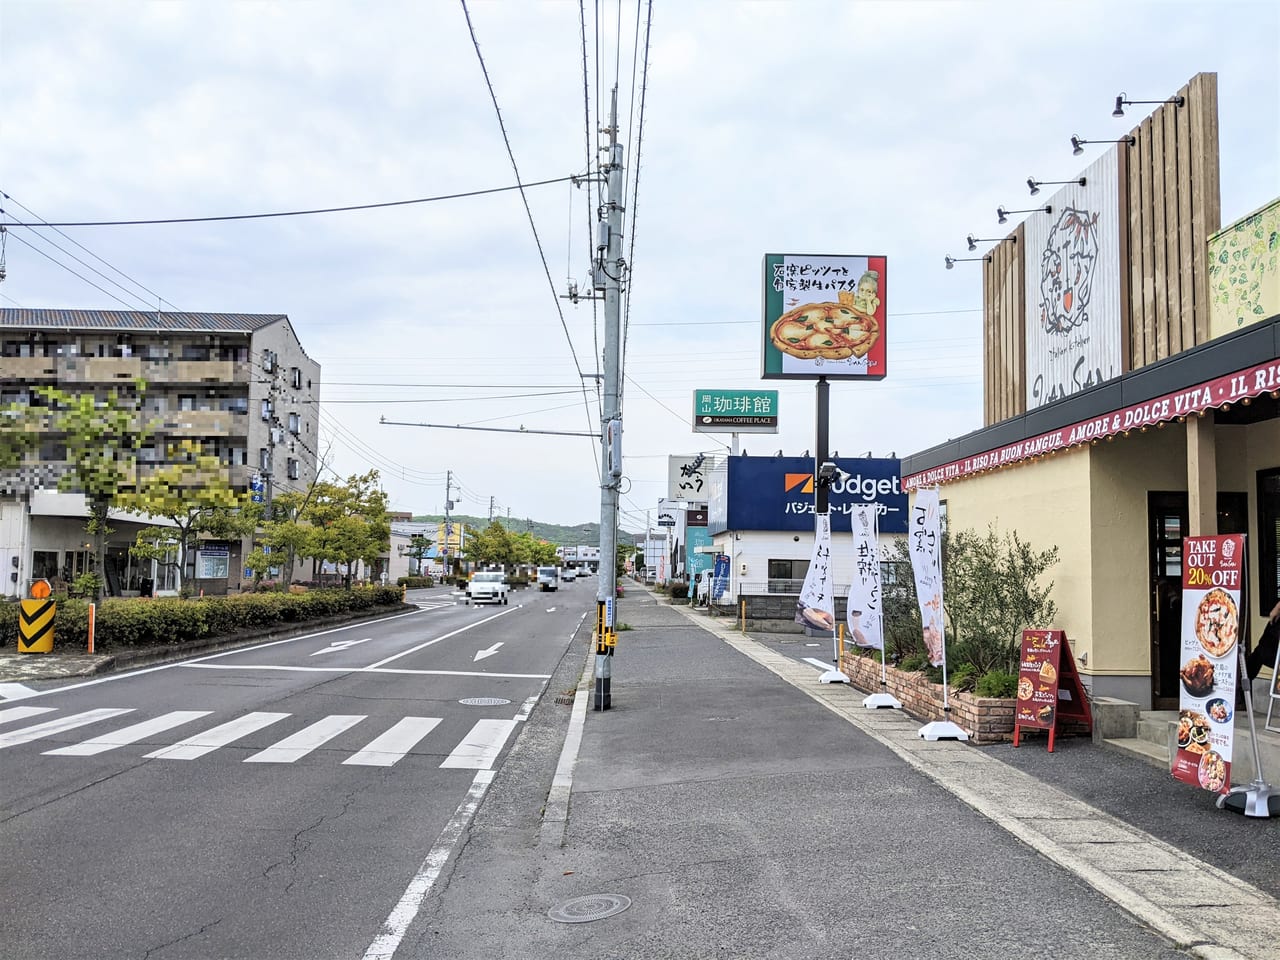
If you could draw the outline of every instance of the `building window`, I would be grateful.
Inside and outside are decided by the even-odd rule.
[[[51,580],[56,578],[58,574],[58,551],[33,551],[32,558],[32,579],[46,579]]]
[[[788,560],[770,559],[767,564],[768,574],[767,592],[772,593],[800,593],[809,564],[808,560]]]
[[[302,384],[302,371],[296,367],[291,368],[292,382],[292,386],[296,389],[300,389]]]
[[[299,466],[299,462],[297,459],[289,458],[287,462],[288,477],[295,480],[299,479],[300,473]]]
[[[261,419],[264,421],[270,421],[272,416],[273,408],[272,402],[268,399],[261,400]]]
[[[179,395],[178,399],[179,403],[179,411],[196,411],[196,397],[193,395]]]
[[[1259,615],[1267,616],[1280,598],[1280,468],[1258,472],[1258,532],[1260,571],[1258,591],[1259,599]]]
[[[273,351],[267,350],[263,350],[262,368],[263,372],[269,374],[274,372],[276,363],[276,355]]]
[[[296,413],[290,413],[288,420],[289,430],[292,434],[297,435],[300,433],[300,415]]]
[[[881,561],[880,566],[881,587],[895,586],[899,584],[908,582],[910,572],[908,564],[890,561]]]
[[[207,345],[199,344],[189,344],[182,344],[180,358],[185,361],[208,361],[210,358],[210,349]]]
[[[247,464],[247,452],[246,448],[240,447],[229,447],[224,454],[226,464],[233,466],[242,466]]]

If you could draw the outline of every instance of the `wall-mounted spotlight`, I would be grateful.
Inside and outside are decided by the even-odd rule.
[[[1049,214],[1053,212],[1052,206],[1048,204],[1044,205],[1046,206],[1022,210],[1006,210],[1003,206],[999,206],[997,210],[998,222],[1002,224],[1006,223],[1009,216],[1013,214],[1029,213],[1034,212],[1043,212]]]
[[[1041,185],[1054,185],[1077,184],[1080,186],[1086,186],[1086,178],[1082,177],[1073,180],[1061,181],[1038,181],[1033,177],[1028,177],[1027,182],[1031,196],[1039,195]]]
[[[1184,106],[1185,102],[1185,98],[1181,96],[1175,96],[1166,100],[1129,100],[1123,91],[1115,100],[1115,107],[1112,114],[1113,117],[1124,117],[1124,105],[1149,104],[1174,104],[1178,107]]]
[[[970,252],[975,251],[978,243],[993,242],[1001,242],[1004,238],[976,238],[972,233],[966,236],[967,247]]]
[[[956,262],[973,262],[980,261],[990,262],[991,258],[990,255],[976,258],[955,258],[948,255],[944,259],[946,269],[951,270]]]
[[[1073,155],[1079,155],[1083,153],[1083,146],[1087,144],[1098,143],[1117,143],[1124,142],[1131,146],[1136,145],[1136,137],[1131,135],[1113,140],[1087,140],[1079,138],[1076,134],[1071,137],[1071,142],[1073,149]]]

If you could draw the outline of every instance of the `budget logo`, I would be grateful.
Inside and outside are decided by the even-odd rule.
[[[796,492],[807,494],[814,494],[813,473],[786,473],[784,476],[784,490],[789,493]]]

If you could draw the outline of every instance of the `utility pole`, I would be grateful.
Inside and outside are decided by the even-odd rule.
[[[623,147],[618,141],[616,86],[612,92],[607,165],[603,168],[607,175],[608,197],[604,221],[598,224],[597,252],[598,266],[604,277],[604,332],[603,399],[601,433],[601,464],[600,558],[597,613],[595,681],[593,708],[598,711],[611,708],[611,668],[616,639],[614,612],[617,595],[616,556],[622,425],[619,394],[621,386],[621,322],[623,186]]]
[[[488,518],[490,523],[492,523],[494,519],[495,497],[491,494],[490,500]]]
[[[447,578],[451,571],[451,566],[449,562],[449,544],[451,533],[450,513],[453,505],[451,498],[451,470],[447,470],[445,511],[445,526],[444,547],[441,554],[443,558],[444,574]]]

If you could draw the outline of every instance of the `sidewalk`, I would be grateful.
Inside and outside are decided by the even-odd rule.
[[[818,671],[684,607],[667,606],[634,589],[619,615],[636,629],[621,633],[613,670],[613,710],[586,713],[564,821],[553,790],[532,772],[552,729],[563,735],[569,720],[544,698],[477,814],[445,885],[430,897],[397,958],[557,957],[1000,958],[1014,956],[1272,958],[1280,908],[1273,896],[1280,870],[1270,851],[1277,827],[1215,810],[1210,795],[1177,785],[1145,762],[1080,741],[1065,741],[1052,757],[1037,740],[1018,749],[924,742],[915,735],[920,723],[893,711],[864,711],[861,691],[817,682]],[[591,922],[557,923],[547,912],[583,896],[598,914],[629,897],[627,909]],[[1090,769],[1115,779],[1091,803],[1073,794],[1091,786]],[[1217,837],[1231,863],[1215,865],[1201,856]],[[1143,828],[1164,817],[1171,826],[1164,840]],[[577,645],[578,668],[593,659]],[[1232,874],[1251,874],[1265,891]],[[577,695],[590,693],[589,672]]]

